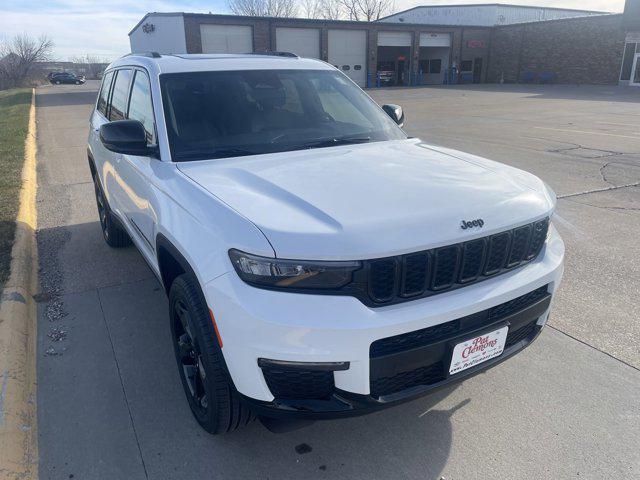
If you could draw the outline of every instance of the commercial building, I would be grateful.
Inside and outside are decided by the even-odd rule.
[[[496,3],[494,4],[452,5],[419,6],[386,17],[379,20],[380,22],[393,23],[432,24],[463,26],[481,26],[490,27],[505,25],[591,16],[607,14],[607,12],[546,7],[513,5]]]
[[[640,49],[640,37],[628,36],[623,25],[623,15],[589,11],[491,4],[477,5],[418,7],[372,22],[362,22],[182,13],[148,13],[129,33],[132,52],[155,51],[161,53],[238,53],[280,51],[291,52],[301,56],[321,59],[335,65],[362,87],[424,85],[451,83],[517,82],[615,84],[621,81],[625,36],[628,40],[625,61],[630,72]],[[629,8],[624,24],[635,24],[627,16],[637,15]]]
[[[626,33],[624,53],[620,75],[620,83],[635,86],[640,86],[640,0],[627,0],[625,7],[623,26]]]

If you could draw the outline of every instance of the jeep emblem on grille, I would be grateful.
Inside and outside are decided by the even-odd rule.
[[[475,219],[477,220],[468,221],[462,220],[461,224],[461,228],[464,230],[471,228],[476,228],[474,227],[482,228],[485,222],[481,219]]]

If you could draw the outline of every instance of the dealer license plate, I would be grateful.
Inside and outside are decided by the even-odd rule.
[[[497,330],[465,341],[456,345],[453,351],[449,372],[450,376],[482,363],[501,355],[504,349],[508,331],[508,327],[506,326]]]

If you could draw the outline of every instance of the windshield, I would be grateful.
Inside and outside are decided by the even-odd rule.
[[[325,70],[247,70],[164,74],[160,78],[166,122],[173,161],[181,161],[229,157],[324,147],[343,144],[390,140],[407,138],[404,132],[366,95],[340,72]]]

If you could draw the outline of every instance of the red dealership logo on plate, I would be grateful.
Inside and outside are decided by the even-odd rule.
[[[489,336],[482,336],[476,338],[472,340],[471,345],[467,346],[462,352],[462,356],[465,360],[470,355],[477,352],[481,352],[484,354],[484,349],[495,347],[497,343],[497,339],[489,340]]]

